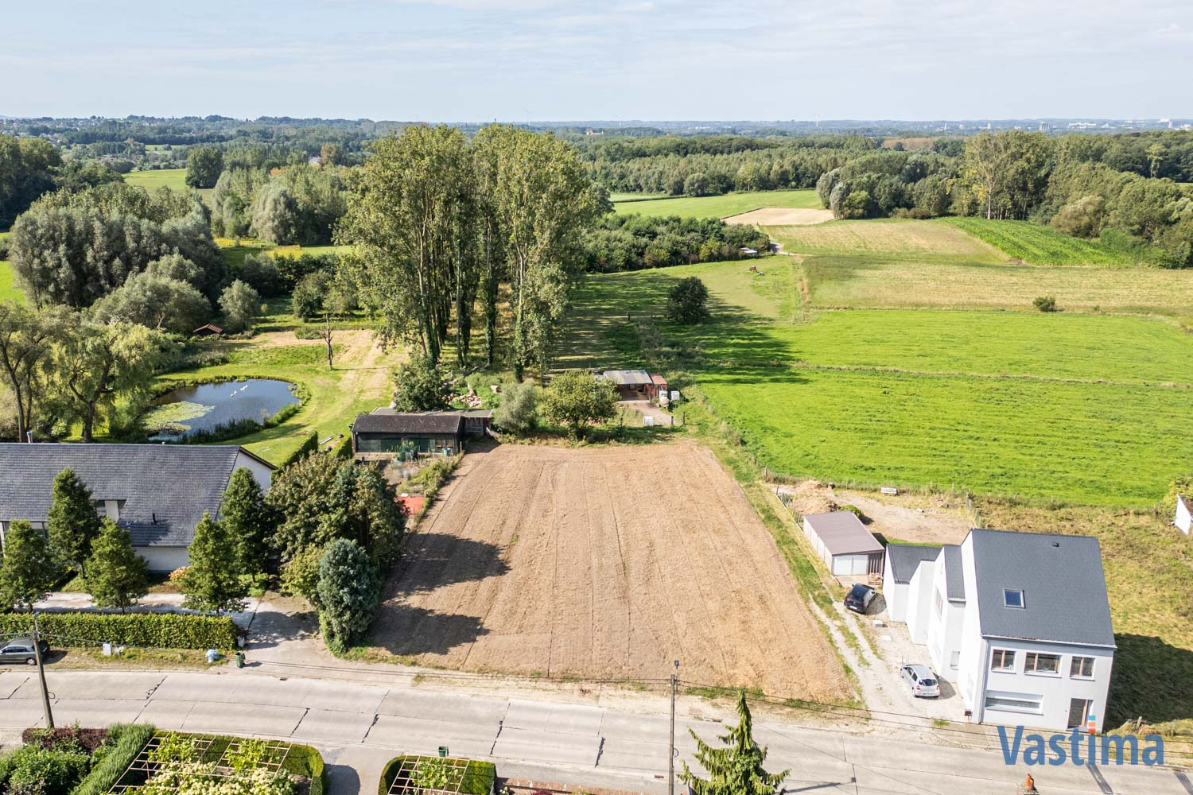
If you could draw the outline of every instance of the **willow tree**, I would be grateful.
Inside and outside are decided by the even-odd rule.
[[[368,304],[379,309],[382,319],[382,337],[387,343],[400,340],[417,344],[432,361],[438,362],[454,315],[470,314],[473,278],[472,169],[466,140],[460,130],[445,126],[432,127],[410,126],[400,135],[377,140],[349,199],[348,210],[337,231],[339,241],[356,247],[346,265]]]
[[[35,402],[41,397],[41,386],[44,381],[44,369],[54,345],[67,325],[69,313],[64,307],[52,307],[42,310],[35,310],[11,300],[0,302],[0,370],[14,398],[18,439],[23,441],[27,429],[31,426]]]
[[[715,748],[704,742],[689,728],[689,732],[697,744],[696,758],[709,774],[709,780],[698,779],[684,762],[680,779],[697,795],[771,795],[778,792],[789,771],[773,774],[767,772],[763,767],[767,754],[766,749],[758,746],[752,738],[752,717],[742,690],[736,707],[740,722],[719,738],[725,747]]]

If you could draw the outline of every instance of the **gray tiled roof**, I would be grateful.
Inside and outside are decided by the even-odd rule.
[[[1099,545],[1096,538],[1076,536],[995,531],[975,529],[971,531],[980,626],[983,636],[1047,641],[1114,648],[1115,644]],[[1023,590],[1025,608],[1005,607],[1003,589]]]
[[[893,578],[896,583],[905,584],[910,582],[921,562],[935,560],[940,556],[941,546],[926,546],[899,544],[891,543],[886,548],[886,558],[891,569]]]
[[[62,470],[70,467],[87,484],[96,500],[124,500],[120,510],[120,524],[128,528],[135,546],[187,546],[193,538],[194,529],[205,510],[215,515],[242,448],[235,446],[124,444],[0,443],[0,520],[46,521],[51,506],[52,479]]]
[[[458,435],[461,431],[463,416],[459,413],[446,413],[434,412],[414,413],[378,412],[359,415],[353,424],[353,433],[416,434],[437,434]]]
[[[617,385],[636,386],[653,384],[652,380],[648,372],[644,370],[608,370],[601,374],[604,379],[608,380]]]
[[[961,547],[957,545],[943,545],[946,587],[946,596],[951,601],[966,602]]]
[[[866,554],[883,551],[883,546],[864,526],[855,514],[849,511],[837,511],[832,513],[818,514],[805,514],[803,518],[824,544],[830,555]]]

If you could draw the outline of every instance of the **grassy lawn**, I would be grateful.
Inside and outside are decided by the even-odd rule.
[[[228,361],[222,364],[163,375],[161,380],[183,382],[192,379],[274,378],[300,384],[308,394],[307,400],[297,413],[280,424],[223,443],[244,445],[253,452],[274,463],[282,461],[301,445],[311,430],[317,431],[321,439],[345,434],[356,415],[389,403],[392,395],[389,368],[402,357],[399,351],[381,352],[371,331],[363,328],[350,328],[334,331],[335,368],[327,369],[323,340],[298,340],[293,332],[300,325],[289,312],[288,300],[270,301],[270,313],[259,325],[260,332],[249,340],[232,340],[210,343],[228,354]]]
[[[1162,321],[1131,317],[996,312],[868,311],[813,312],[811,322],[795,322],[800,264],[774,257],[759,262],[766,276],[755,276],[737,262],[591,277],[575,300],[575,319],[561,352],[561,366],[637,365],[638,335],[626,316],[660,315],[668,286],[681,276],[700,275],[715,299],[713,322],[694,328],[681,329],[656,320],[665,341],[682,349],[686,368],[720,418],[729,422],[762,463],[780,472],[861,485],[954,486],[981,493],[1099,505],[1146,506],[1154,503],[1193,457],[1193,441],[1181,429],[1193,410],[1193,381],[1183,364],[1193,353],[1193,339]]]
[[[176,191],[185,192],[191,190],[185,183],[186,169],[161,169],[157,170],[134,171],[124,175],[125,184],[142,187],[151,192],[163,187]],[[213,189],[202,189],[197,191],[204,202],[210,207],[212,203]]]
[[[1081,265],[1126,266],[1139,264],[1141,258],[1137,253],[1113,248],[1098,241],[1086,240],[1058,233],[1048,227],[1023,221],[1001,221],[966,217],[946,219],[946,222],[990,244],[1010,257],[1027,263],[1041,265]]]
[[[15,300],[22,303],[24,302],[24,294],[16,284],[15,279],[15,275],[9,262],[4,260],[0,260],[0,301],[9,300]],[[9,236],[10,232],[0,232],[0,242]]]
[[[736,193],[704,197],[681,197],[646,200],[635,199],[614,202],[615,211],[621,214],[635,214],[658,216],[703,217],[725,217],[763,208],[822,208],[814,190],[786,190]]]

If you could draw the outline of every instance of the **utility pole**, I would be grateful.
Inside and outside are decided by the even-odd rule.
[[[668,774],[668,795],[675,795],[674,764],[676,754],[675,743],[675,718],[676,696],[678,679],[679,661],[674,660],[674,671],[670,677],[671,700],[670,713],[669,769]]]
[[[48,689],[45,676],[44,663],[40,646],[40,639],[37,621],[37,613],[33,614],[33,627],[32,636],[35,660],[38,672],[46,724],[47,729],[54,729],[54,724]]]

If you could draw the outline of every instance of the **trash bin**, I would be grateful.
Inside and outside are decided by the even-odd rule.
[[[235,664],[238,669],[243,669],[245,660],[245,656],[243,652],[237,651],[234,656]]]
[[[220,655],[216,649],[208,649],[206,653],[206,658],[207,662],[211,663],[215,663],[219,659]]]
[[[449,750],[448,746],[438,746],[438,754],[440,758],[445,758],[448,756]]]

